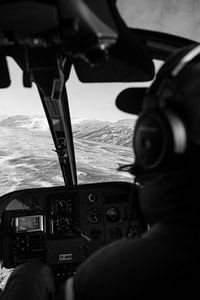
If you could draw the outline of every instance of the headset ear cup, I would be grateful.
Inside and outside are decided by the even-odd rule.
[[[173,137],[169,125],[167,121],[161,112],[158,113],[154,112],[148,112],[141,115],[137,120],[134,132],[133,145],[135,156],[135,162],[141,167],[146,170],[150,170],[158,168],[166,161],[166,157],[173,153]]]
[[[134,132],[133,146],[135,154],[135,161],[137,165],[146,170],[153,170],[158,169],[164,167],[169,167],[170,163],[175,163],[175,157],[182,155],[186,154],[187,144],[187,136],[185,127],[182,119],[177,116],[173,111],[167,110],[164,111],[160,110],[152,110],[146,112],[139,117],[136,123]]]

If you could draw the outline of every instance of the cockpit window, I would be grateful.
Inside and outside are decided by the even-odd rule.
[[[200,27],[199,11],[200,9],[200,1],[194,0],[177,0],[173,1],[159,0],[118,0],[117,3],[119,11],[126,24],[130,27],[134,28],[138,28],[162,32],[176,35],[195,40],[200,42],[200,31],[196,29]]]
[[[109,181],[131,181],[133,180],[129,173],[117,170],[122,166],[134,163],[134,157],[132,143],[134,126],[137,116],[122,112],[115,106],[115,99],[120,92],[126,88],[134,86],[149,86],[150,82],[142,83],[81,83],[78,79],[73,69],[70,78],[66,85],[69,98],[70,109],[74,139],[75,152],[77,167],[78,183],[87,183]]]
[[[132,164],[134,160],[134,156],[132,148],[133,127],[138,116],[120,112],[115,105],[115,100],[117,96],[124,88],[134,86],[148,86],[151,82],[134,84],[132,83],[81,83],[77,78],[73,68],[70,77],[66,84],[72,121],[72,125],[74,140],[78,182],[80,184],[107,181],[132,181],[132,177],[126,172],[119,172],[117,169],[123,165]],[[0,147],[0,195],[18,189],[32,188],[63,185],[64,183],[57,155],[48,124],[37,89],[34,85],[29,89],[25,89],[22,84],[22,73],[20,69],[17,65],[11,58],[7,58],[12,83],[9,88],[0,90],[0,134],[1,138]]]
[[[68,94],[74,140],[75,152],[77,168],[78,184],[88,183],[110,181],[128,181],[132,182],[133,177],[127,172],[117,170],[122,166],[134,163],[134,156],[132,144],[134,125],[138,116],[126,113],[121,111],[117,108],[115,103],[117,95],[126,88],[135,87],[148,87],[151,82],[131,83],[80,83],[73,68],[70,77],[66,84]],[[161,60],[154,60],[156,73],[163,63]]]
[[[0,89],[0,184],[0,195],[18,189],[42,187],[60,185],[64,184],[56,152],[52,150],[55,149],[39,95],[35,86],[30,89],[25,89],[22,84],[22,73],[20,69],[12,59],[8,58],[9,69],[12,82],[10,87],[6,89]]]

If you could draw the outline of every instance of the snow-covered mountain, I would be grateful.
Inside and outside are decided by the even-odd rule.
[[[133,134],[134,120],[130,119],[120,120],[116,122],[111,122],[92,119],[75,119],[71,121],[75,140],[76,139],[82,139],[91,141],[125,146],[132,147],[132,138]],[[19,115],[1,118],[0,119],[0,127],[4,127],[14,129],[28,129],[32,131],[48,131],[49,129],[48,123],[45,116],[32,116]]]
[[[48,123],[46,118],[45,116],[35,115],[37,116],[21,115],[15,115],[13,116],[0,116],[0,126],[10,128],[23,128],[31,130],[39,130],[44,131],[49,129]]]
[[[79,123],[75,123],[73,126],[73,130],[75,139],[82,139],[91,141],[95,142],[99,142],[108,144],[112,144],[124,146],[131,147],[132,145],[133,130],[134,124],[133,120],[122,120],[115,122],[110,122],[89,120],[87,121],[83,121]]]
[[[16,189],[21,188],[58,185],[63,184],[62,176],[60,170],[57,155],[53,150],[55,147],[53,143],[51,135],[48,129],[48,124],[44,116],[29,116],[20,115],[0,118],[0,194]],[[132,163],[133,159],[132,144],[132,140],[134,123],[133,120],[120,120],[116,122],[108,122],[91,119],[80,119],[72,121],[72,125],[74,134],[75,152],[77,163],[77,168],[78,178],[80,183],[121,179],[127,175],[115,171],[120,165]]]

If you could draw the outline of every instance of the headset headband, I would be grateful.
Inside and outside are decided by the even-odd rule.
[[[200,45],[198,45],[189,52],[184,56],[173,70],[171,73],[172,76],[175,77],[180,73],[187,64],[191,62],[194,58],[200,54]]]

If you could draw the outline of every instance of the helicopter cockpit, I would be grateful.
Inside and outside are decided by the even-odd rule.
[[[134,181],[114,181],[80,184],[77,179],[77,169],[68,91],[68,82],[71,72],[75,72],[79,80],[83,83],[121,82],[126,83],[149,83],[154,79],[156,66],[155,61],[164,61],[179,48],[198,43],[187,38],[150,30],[128,27],[120,15],[114,0],[94,1],[87,0],[9,1],[2,1],[0,3],[0,89],[9,88],[10,82],[9,69],[6,58],[11,57],[21,69],[23,74],[23,87],[28,88],[36,85],[51,133],[59,162],[65,186],[32,188],[13,191],[1,196],[0,201],[0,257],[3,267],[11,269],[25,262],[42,261],[48,264],[52,268],[57,285],[76,271],[77,266],[98,249],[105,245],[126,237],[134,239],[138,239],[143,232],[147,230],[148,226],[144,221],[139,208]],[[125,111],[124,100],[130,97],[130,89],[125,89],[117,98],[117,105]],[[146,88],[142,87],[135,92],[143,93]],[[139,113],[135,107],[135,114]]]

